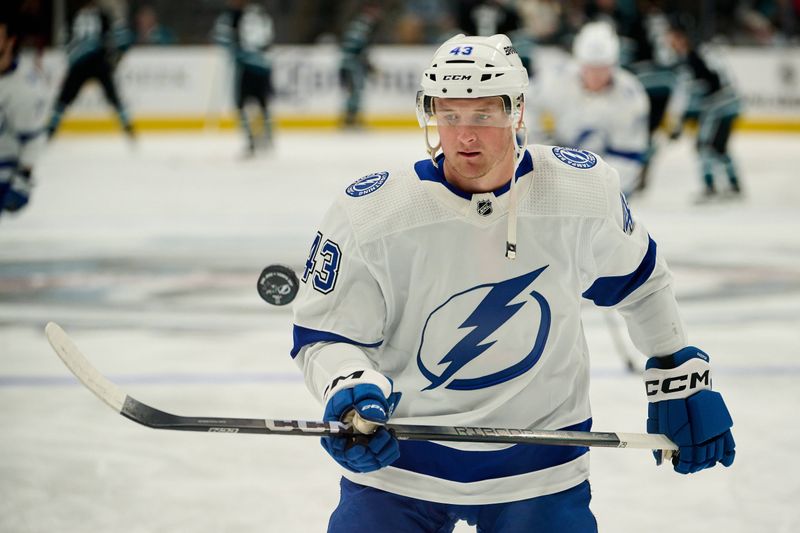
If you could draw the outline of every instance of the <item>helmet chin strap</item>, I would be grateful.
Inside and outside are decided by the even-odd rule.
[[[515,184],[516,182],[516,173],[523,159],[526,149],[528,136],[526,127],[521,117],[518,128],[512,130],[512,135],[515,151],[515,161],[514,173],[511,178],[509,197],[507,235],[506,250],[505,255],[507,259],[512,260],[516,259],[517,241],[517,213],[518,195]],[[522,144],[520,145],[518,141],[518,134],[522,133]]]
[[[441,147],[441,139],[435,146],[431,146],[428,131],[430,127],[425,119],[424,133],[425,131],[425,139],[426,149],[432,162],[434,167],[438,169],[438,163],[436,160],[436,154]]]

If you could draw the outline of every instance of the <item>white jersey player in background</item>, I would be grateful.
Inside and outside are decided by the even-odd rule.
[[[617,172],[593,152],[517,142],[524,137],[523,117],[528,76],[507,36],[469,37],[458,35],[439,48],[424,75],[416,106],[431,157],[397,170],[375,172],[355,181],[333,202],[313,241],[294,308],[294,345],[291,354],[304,373],[307,387],[324,405],[324,419],[350,421],[364,436],[323,438],[323,447],[343,468],[341,499],[330,520],[329,531],[446,532],[462,519],[486,532],[590,532],[598,530],[590,505],[588,448],[397,441],[383,423],[588,430],[593,425],[589,399],[589,357],[580,318],[581,301],[586,298],[601,306],[617,306],[625,316],[634,342],[650,358],[645,376],[649,402],[648,431],[667,434],[681,447],[673,468],[684,474],[734,460],[731,418],[719,393],[712,391],[708,355],[687,344],[667,265],[640,220],[635,221],[621,197]]]
[[[33,183],[33,167],[45,143],[44,127],[46,104],[44,88],[42,81],[35,69],[21,66],[18,57],[19,36],[15,13],[11,12],[11,6],[5,6],[0,13],[0,214],[5,211],[17,211],[28,203]]]
[[[649,102],[645,89],[634,75],[618,66],[620,54],[619,39],[611,25],[605,22],[592,22],[584,25],[576,37],[573,46],[573,62],[560,65],[554,70],[543,72],[537,79],[529,107],[532,140],[536,142],[547,140],[564,146],[592,151],[600,155],[619,173],[623,192],[629,196],[639,185],[649,143]],[[551,124],[549,130],[541,126],[546,121]]]

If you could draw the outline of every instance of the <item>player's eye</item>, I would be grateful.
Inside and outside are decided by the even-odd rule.
[[[457,114],[453,113],[446,113],[443,117],[445,123],[449,125],[454,125],[458,124],[459,120],[459,116]]]

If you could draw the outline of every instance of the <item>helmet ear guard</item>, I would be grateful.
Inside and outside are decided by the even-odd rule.
[[[426,96],[424,90],[418,90],[416,94],[416,114],[419,125],[423,128],[426,128],[428,124],[428,119],[433,116],[432,97]]]

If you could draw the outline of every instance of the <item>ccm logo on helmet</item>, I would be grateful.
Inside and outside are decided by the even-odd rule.
[[[441,78],[445,81],[470,80],[472,76],[470,75],[462,75],[455,74],[451,75],[445,75]]]
[[[694,372],[689,375],[671,376],[659,381],[658,379],[645,381],[646,390],[647,396],[654,396],[660,392],[666,394],[689,390],[698,388],[698,384],[704,384],[706,389],[711,387],[709,369],[702,372]]]

